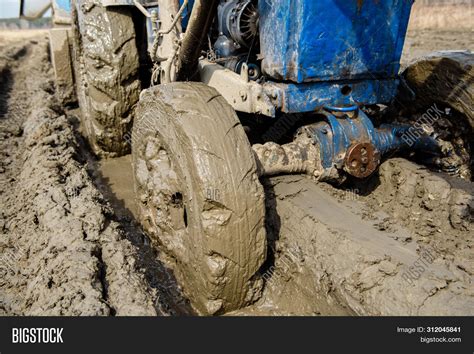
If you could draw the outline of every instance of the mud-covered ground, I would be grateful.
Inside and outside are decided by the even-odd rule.
[[[181,296],[171,273],[157,260],[156,255],[147,245],[147,238],[129,218],[117,221],[114,212],[96,185],[100,183],[100,177],[88,174],[92,170],[97,170],[96,163],[84,145],[78,131],[77,117],[56,103],[45,34],[31,33],[33,37],[14,41],[0,48],[1,93],[0,98],[0,143],[1,147],[0,164],[1,177],[0,260],[0,313],[20,315],[145,315],[187,313],[190,307]]]
[[[194,313],[162,256],[150,247],[148,239],[135,220],[136,206],[133,199],[130,157],[97,161],[79,134],[79,110],[60,106],[55,98],[51,67],[44,33],[33,32],[12,36],[0,33],[0,314],[15,315],[169,315]],[[320,315],[356,314],[361,315],[474,315],[473,188],[472,183],[436,174],[403,159],[393,159],[383,164],[378,175],[365,184],[347,184],[340,190],[325,184],[318,185],[308,178],[297,176],[276,177],[265,181],[269,256],[261,273],[266,282],[262,298],[255,305],[234,313],[242,315]],[[407,48],[418,48],[404,55],[405,61],[432,49],[473,49],[469,33],[439,32],[409,34]]]

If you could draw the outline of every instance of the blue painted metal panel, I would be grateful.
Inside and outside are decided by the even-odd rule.
[[[58,8],[70,14],[71,12],[70,0],[53,0]]]
[[[192,9],[194,4],[194,0],[189,0],[188,3],[188,4],[182,16],[182,26],[183,30],[185,30],[187,26]],[[184,2],[184,0],[179,0],[180,5],[181,7]]]
[[[325,81],[366,78],[370,79],[395,77],[398,73],[400,59],[413,0],[279,0],[263,0],[259,2],[260,20],[260,33],[261,51],[263,55],[263,71],[268,75],[278,80],[287,80],[299,83],[311,81]]]
[[[326,106],[344,107],[358,105],[364,105],[390,103],[393,99],[397,92],[399,81],[398,79],[389,79],[385,80],[353,80],[355,81],[300,83],[302,84],[288,83],[281,83],[268,81],[264,86],[265,91],[277,97],[274,101],[275,106],[283,112],[289,113],[308,112],[316,111]],[[350,94],[344,94],[344,88],[350,88]]]

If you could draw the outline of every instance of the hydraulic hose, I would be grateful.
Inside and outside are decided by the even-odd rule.
[[[218,0],[196,0],[194,3],[190,18],[181,46],[178,56],[177,65],[177,81],[186,81],[191,80],[196,76],[198,60],[201,53],[201,47],[207,37],[212,22],[217,12]]]

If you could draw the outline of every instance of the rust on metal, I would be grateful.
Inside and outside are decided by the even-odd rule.
[[[369,142],[353,143],[347,151],[344,163],[344,168],[347,173],[358,178],[365,178],[371,175],[377,168],[380,163],[380,152],[376,149],[374,145]]]

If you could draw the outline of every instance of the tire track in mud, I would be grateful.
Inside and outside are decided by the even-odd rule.
[[[129,242],[136,248],[135,261],[142,270],[148,285],[158,294],[155,305],[158,314],[177,315],[193,315],[194,311],[189,302],[184,296],[171,269],[169,269],[161,259],[162,255],[151,246],[151,242],[127,204],[118,198],[107,177],[103,175],[103,165],[113,160],[123,160],[121,166],[125,167],[112,171],[118,175],[123,175],[131,166],[131,160],[122,158],[98,160],[92,152],[86,141],[79,132],[79,124],[77,115],[81,115],[78,110],[68,111],[68,115],[76,124],[75,136],[80,145],[80,152],[85,161],[85,167],[95,188],[103,195],[111,209],[110,219],[118,223],[120,231]],[[130,198],[134,199],[134,193],[130,193]],[[128,188],[134,182],[130,179]]]
[[[266,286],[263,299],[251,309],[240,311],[235,314],[268,314],[269,309],[275,314],[371,315],[472,315],[474,310],[474,255],[472,251],[473,219],[473,185],[468,182],[446,179],[403,159],[392,159],[381,166],[379,175],[359,185],[346,186],[346,190],[338,189],[326,184],[317,184],[309,178],[298,176],[285,176],[272,178],[266,181],[267,199],[267,218],[270,248],[272,256],[265,272]]]
[[[26,45],[23,56],[4,55],[12,48],[1,48],[2,95],[0,103],[3,111],[0,133],[1,155],[0,202],[2,206],[0,222],[0,314],[9,315],[165,315],[185,312],[186,304],[167,303],[169,281],[153,278],[149,274],[167,274],[164,267],[160,273],[148,268],[151,263],[154,267],[160,266],[144,244],[136,240],[137,227],[118,218],[94,183],[85,167],[91,160],[76,132],[74,117],[65,113],[55,98],[46,39],[40,38]]]

